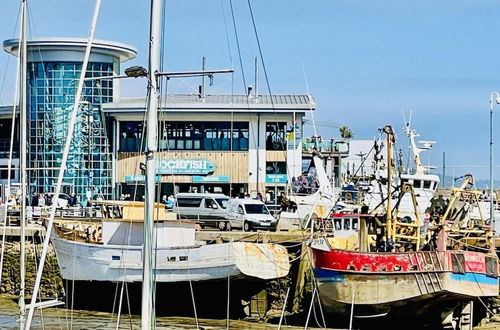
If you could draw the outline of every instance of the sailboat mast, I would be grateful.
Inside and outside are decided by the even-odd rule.
[[[21,66],[20,67],[20,87],[21,94],[20,101],[21,105],[20,112],[20,164],[21,186],[21,201],[20,224],[21,233],[20,238],[20,288],[19,297],[20,319],[20,329],[24,329],[25,317],[25,274],[26,270],[25,263],[25,233],[26,211],[26,190],[27,178],[26,179],[27,136],[26,126],[27,112],[27,42],[26,38],[27,34],[26,29],[27,7],[26,0],[22,0],[20,33],[21,43],[21,48],[19,52]]]
[[[153,237],[154,215],[155,187],[156,164],[155,153],[157,150],[157,116],[159,93],[157,78],[156,73],[159,72],[160,54],[161,26],[162,0],[151,0],[150,29],[148,91],[147,126],[146,177],[144,232],[143,253],[143,270],[142,293],[141,316],[141,328],[145,330],[153,329],[154,315],[153,303],[154,299],[153,280]]]

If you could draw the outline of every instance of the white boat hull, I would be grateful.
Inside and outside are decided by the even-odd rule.
[[[238,242],[204,245],[185,248],[159,248],[154,251],[154,271],[156,282],[176,282],[213,280],[246,275],[266,279],[286,276],[289,269],[288,256],[284,247],[268,244],[262,244],[257,247],[251,243]],[[77,242],[54,236],[52,240],[63,279],[81,281],[112,281],[141,282],[143,273],[142,246],[105,245]]]

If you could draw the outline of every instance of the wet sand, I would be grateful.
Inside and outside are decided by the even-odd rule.
[[[41,311],[37,311],[32,324],[32,329],[117,329],[117,314],[79,310],[71,312],[70,310],[59,308],[48,308]],[[216,320],[198,319],[199,327],[197,327],[196,320],[192,318],[178,317],[159,317],[157,320],[157,329],[171,329],[175,330],[194,329],[227,329],[228,320]],[[8,296],[0,295],[0,329],[18,329],[19,326],[17,322],[19,316],[17,303]],[[235,320],[229,320],[229,329],[278,329],[276,324],[257,323]],[[140,318],[135,315],[130,316],[128,315],[122,315],[118,329],[140,329]],[[282,326],[282,329],[303,329],[303,327]]]

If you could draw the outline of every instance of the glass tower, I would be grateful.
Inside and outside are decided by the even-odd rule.
[[[29,143],[28,170],[30,193],[53,192],[56,184],[70,118],[82,65],[81,62],[61,62],[30,62],[28,66],[28,111],[29,115],[28,130]],[[87,80],[82,93],[82,98],[67,163],[67,170],[64,177],[62,191],[66,193],[76,193],[81,203],[89,198],[112,199],[112,157],[107,124],[101,112],[101,104],[112,101],[113,91],[112,80]],[[113,76],[113,63],[90,62],[87,68],[86,77]]]

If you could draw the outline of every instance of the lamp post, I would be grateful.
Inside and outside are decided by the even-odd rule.
[[[498,234],[499,230],[496,228],[493,196],[494,196],[493,172],[493,111],[494,101],[496,104],[500,104],[500,93],[496,92],[492,92],[490,95],[490,116],[489,120],[490,128],[490,136],[489,159],[489,164],[490,186],[490,222],[493,227]]]

